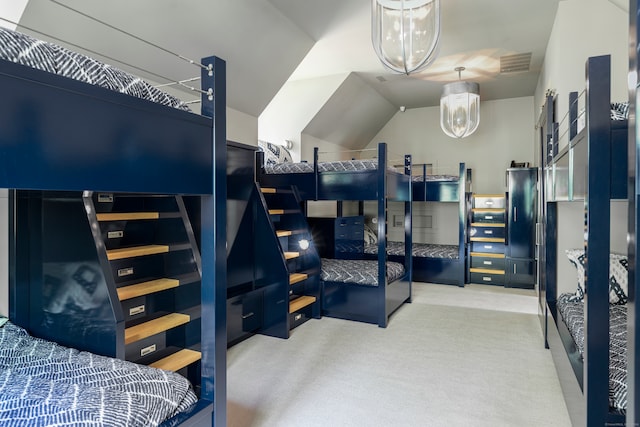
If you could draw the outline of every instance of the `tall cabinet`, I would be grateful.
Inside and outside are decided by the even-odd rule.
[[[535,232],[537,212],[537,168],[509,168],[507,172],[507,187],[508,191],[507,232],[505,252],[506,260],[506,285],[512,287],[533,288],[535,284],[536,272],[535,249]]]

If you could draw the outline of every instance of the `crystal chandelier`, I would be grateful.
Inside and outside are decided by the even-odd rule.
[[[444,85],[440,103],[440,114],[441,118],[440,123],[442,130],[449,136],[455,138],[463,138],[472,134],[477,129],[480,119],[480,113],[479,106],[480,100],[478,83],[461,81],[461,72],[466,68],[462,67],[458,67],[454,70],[458,72],[459,81]]]

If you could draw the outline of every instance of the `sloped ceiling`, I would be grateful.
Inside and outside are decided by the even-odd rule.
[[[442,0],[441,40],[438,59],[424,72],[409,76],[385,70],[374,54],[370,38],[370,0],[203,0],[177,1],[138,0],[132,1],[30,0],[17,28],[38,37],[63,44],[75,50],[89,49],[86,53],[158,83],[185,79],[199,75],[199,69],[178,58],[177,54],[195,60],[213,54],[227,60],[227,101],[229,107],[258,118],[288,80],[310,80],[338,74],[356,74],[337,89],[345,93],[323,94],[329,101],[308,124],[299,130],[334,139],[334,143],[352,145],[358,131],[351,129],[339,130],[337,126],[362,126],[361,138],[384,126],[383,118],[389,114],[371,113],[386,109],[392,112],[400,107],[415,108],[437,105],[443,84],[457,79],[454,68],[459,65],[467,67],[462,78],[479,82],[481,99],[489,100],[533,95],[559,0]],[[497,66],[501,55],[532,52],[530,71],[501,75]],[[197,99],[198,95],[182,88],[172,90],[183,99]],[[343,102],[349,97],[380,105]],[[337,121],[332,119],[357,116],[364,119]]]

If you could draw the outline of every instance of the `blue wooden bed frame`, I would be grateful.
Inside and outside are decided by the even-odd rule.
[[[459,179],[455,181],[427,181],[426,178],[421,181],[413,181],[412,186],[413,202],[433,202],[458,203],[458,241],[459,251],[457,259],[437,258],[413,257],[413,281],[457,285],[464,288],[466,273],[466,213],[467,201],[466,197],[468,185],[465,163],[459,163]],[[426,177],[426,168],[423,166],[423,178]]]
[[[28,190],[79,191],[87,190],[113,192],[177,194],[197,196],[200,200],[202,263],[201,323],[207,326],[201,336],[201,394],[197,405],[187,413],[182,413],[166,421],[163,425],[199,426],[226,423],[226,323],[225,312],[226,290],[226,211],[225,206],[226,184],[226,79],[225,62],[217,57],[202,58],[202,64],[212,64],[212,72],[202,69],[202,86],[214,89],[213,101],[203,94],[201,116],[10,62],[0,59],[0,91],[4,99],[0,106],[0,188]],[[28,298],[17,298],[20,293],[37,293],[38,289],[30,286],[28,275],[30,261],[15,251],[20,238],[12,230],[10,238],[9,306],[11,321],[29,330],[29,315]],[[121,312],[117,321],[124,323]]]
[[[386,279],[386,209],[388,201],[396,201],[405,202],[405,253],[410,255],[411,241],[411,156],[405,155],[404,174],[388,171],[387,143],[379,143],[378,148],[378,166],[376,170],[345,172],[318,172],[318,148],[314,149],[314,173],[266,174],[263,168],[263,153],[258,152],[256,158],[257,181],[264,187],[288,187],[295,186],[302,201],[315,200],[349,200],[356,201],[373,200],[377,201],[378,233],[378,286],[374,287],[338,282],[323,282],[322,315],[377,324],[381,327],[387,327],[390,316],[403,304],[411,301],[412,271],[412,256],[407,256],[401,261],[405,268],[405,276],[389,284]]]
[[[589,426],[624,425],[625,415],[609,409],[609,288],[610,218],[610,200],[627,198],[627,121],[619,122],[610,120],[611,59],[609,55],[589,58],[586,64],[586,127],[578,133],[575,124],[569,127],[570,144],[553,157],[547,168],[553,168],[559,164],[572,170],[573,164],[565,162],[573,150],[581,144],[587,151],[586,177],[587,195],[584,199],[585,213],[585,249],[589,261],[585,267],[585,285],[588,293],[584,298],[585,330],[584,363],[580,357],[573,341],[556,307],[558,295],[557,276],[557,231],[558,209],[556,200],[546,200],[545,237],[546,270],[543,284],[546,302],[544,319],[545,343],[551,350],[559,375],[572,421]],[[547,119],[547,135],[552,143],[558,144],[558,125]],[[569,123],[577,123],[577,108],[570,108]],[[633,349],[627,358],[630,363],[629,375],[633,375]],[[575,379],[563,372],[571,365]],[[546,108],[553,109],[553,98],[548,97]],[[577,99],[577,92],[570,95],[571,102]],[[558,150],[548,146],[551,155]],[[633,394],[629,394],[629,403],[633,402]],[[553,117],[550,110],[546,117]],[[569,190],[569,199],[573,198]]]

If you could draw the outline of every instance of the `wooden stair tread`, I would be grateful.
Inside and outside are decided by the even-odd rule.
[[[180,284],[179,280],[168,278],[163,278],[142,282],[132,285],[117,288],[117,293],[120,301],[122,301],[133,298],[154,293],[179,286]]]
[[[281,215],[295,213],[299,212],[299,210],[293,209],[269,209],[268,212],[271,215]]]
[[[290,236],[294,233],[290,230],[277,230],[276,233],[277,237],[283,237]]]
[[[500,253],[490,253],[474,252],[470,252],[470,256],[480,257],[497,258],[505,258],[505,255]]]
[[[169,245],[146,245],[144,246],[140,246],[107,250],[107,259],[111,261],[111,260],[115,260],[134,257],[148,255],[163,253],[169,252]]]
[[[503,208],[471,208],[472,212],[479,213],[502,213],[506,210]]]
[[[308,274],[304,273],[293,273],[289,275],[291,276],[290,277],[289,281],[290,285],[300,282],[307,279],[308,278]]]
[[[175,372],[201,359],[201,353],[197,351],[188,349],[182,349],[177,352],[170,355],[150,364],[149,366],[156,368]]]
[[[267,194],[273,194],[277,193],[277,189],[275,188],[271,188],[267,187],[265,188],[261,188],[261,192]]]
[[[506,239],[502,238],[482,237],[471,237],[470,240],[476,242],[487,242],[504,243]]]
[[[471,226],[478,227],[505,227],[505,224],[503,223],[479,223],[475,222],[477,223],[471,223]]]
[[[484,194],[474,193],[473,196],[475,198],[505,198],[505,195],[503,194]]]
[[[316,302],[317,298],[314,296],[301,296],[297,298],[290,301],[289,308],[289,313],[293,313],[303,308]]]
[[[298,252],[284,252],[285,259],[287,260],[299,257],[300,255],[300,253]]]
[[[504,270],[491,269],[477,268],[470,268],[469,271],[472,272],[476,273],[495,274],[503,275],[506,274]]]
[[[136,325],[125,329],[125,344],[129,344],[176,327],[188,323],[190,320],[190,316],[185,314],[175,313],[171,313],[164,316]]]
[[[98,221],[105,221],[128,220],[140,220],[155,219],[159,219],[160,215],[159,212],[123,212],[121,213],[97,213],[96,217]]]

